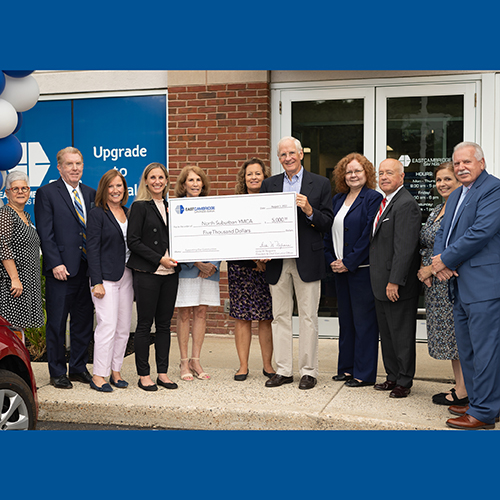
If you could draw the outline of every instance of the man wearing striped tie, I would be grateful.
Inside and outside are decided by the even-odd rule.
[[[369,255],[370,265],[370,276],[375,300],[376,312],[380,335],[383,361],[387,376],[386,380],[373,386],[378,391],[390,391],[390,398],[403,398],[409,395],[415,371],[416,353],[415,341],[416,333],[416,320],[420,283],[417,277],[420,259],[419,252],[419,234],[421,226],[421,214],[419,206],[413,197],[404,187],[404,167],[397,159],[385,159],[379,166],[379,186],[385,195],[373,224]]]
[[[57,388],[72,389],[71,380],[90,384],[91,377],[86,366],[88,359],[88,348],[93,332],[93,310],[87,273],[86,246],[86,222],[88,213],[93,206],[96,191],[92,188],[80,183],[83,171],[83,156],[77,148],[67,147],[57,153],[57,165],[60,175],[59,179],[41,187],[37,191],[35,201],[35,220],[41,243],[43,258],[43,273],[46,278],[46,306],[47,318],[46,331],[47,353],[51,384]],[[69,377],[68,379],[65,354],[65,338],[68,313],[70,317],[70,344]]]

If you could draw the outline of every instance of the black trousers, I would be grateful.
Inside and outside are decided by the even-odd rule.
[[[77,276],[69,277],[66,281],[56,280],[50,271],[46,277],[46,307],[47,315],[46,334],[48,365],[51,377],[59,377],[67,372],[65,353],[66,325],[68,314],[70,315],[70,347],[69,374],[85,372],[88,359],[88,347],[93,335],[93,306],[87,273],[87,262],[82,260]]]
[[[137,311],[137,325],[134,340],[136,368],[139,376],[145,376],[150,375],[149,357],[151,328],[154,320],[156,329],[155,352],[157,373],[167,373],[169,365],[169,356],[171,339],[170,326],[175,304],[178,286],[178,273],[167,275],[159,275],[145,272],[133,271],[133,282]]]
[[[418,305],[418,296],[412,298],[395,302],[375,300],[375,304],[381,342],[382,356],[388,380],[394,382],[398,385],[408,388],[412,386],[416,365],[416,320]]]

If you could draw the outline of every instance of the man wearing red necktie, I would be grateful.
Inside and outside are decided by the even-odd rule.
[[[416,349],[415,351],[416,318],[420,285],[417,275],[419,264],[419,234],[421,226],[421,214],[419,206],[411,194],[403,187],[404,177],[403,165],[395,159],[386,159],[379,165],[379,186],[385,195],[374,221],[370,246],[370,274],[381,340],[382,355],[387,378],[384,382],[375,384],[374,389],[382,391],[390,391],[391,398],[405,398],[410,392],[415,372]]]

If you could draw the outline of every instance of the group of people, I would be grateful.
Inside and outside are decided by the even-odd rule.
[[[276,387],[293,382],[292,318],[295,293],[299,317],[298,389],[313,389],[318,377],[318,312],[322,280],[329,266],[335,275],[340,329],[337,374],[332,378],[352,388],[372,385],[376,391],[388,391],[391,399],[409,396],[415,373],[415,335],[419,292],[424,283],[429,352],[433,358],[451,360],[456,384],[448,392],[433,395],[434,404],[447,405],[454,416],[446,422],[450,427],[470,429],[493,428],[500,409],[500,289],[494,279],[500,264],[500,181],[485,171],[484,151],[475,143],[462,142],[454,148],[453,162],[440,165],[435,172],[436,188],[444,201],[432,211],[423,227],[419,205],[404,187],[404,167],[397,159],[385,159],[379,166],[377,187],[375,166],[362,154],[352,153],[337,162],[333,180],[337,194],[331,199],[331,186],[327,178],[304,170],[302,143],[293,137],[282,138],[276,151],[284,172],[271,177],[269,168],[257,157],[245,162],[237,175],[236,194],[296,192],[299,258],[227,262],[231,317],[235,319],[235,342],[240,365],[233,379],[246,381],[253,320],[257,321],[266,387]],[[82,184],[83,158],[79,150],[69,147],[56,155],[60,179],[38,189],[35,202],[36,230],[23,208],[30,194],[28,177],[19,171],[8,174],[6,188],[8,204],[0,209],[0,277],[1,315],[19,327],[42,326],[44,322],[37,265],[41,246],[46,287],[46,341],[51,384],[58,388],[72,388],[72,381],[79,381],[102,393],[129,386],[120,373],[129,336],[133,301],[138,309],[134,341],[138,386],[148,392],[179,387],[168,377],[172,315],[177,307],[177,334],[180,353],[180,380],[209,379],[200,362],[208,307],[220,305],[220,262],[178,263],[169,256],[168,206],[169,174],[164,165],[151,162],[142,173],[135,202],[127,209],[128,192],[126,180],[116,169],[104,173],[96,190]],[[175,185],[175,197],[207,196],[211,190],[207,174],[195,165],[183,168]],[[153,321],[155,325],[156,382],[152,379],[149,356]],[[376,384],[379,336],[387,379]],[[70,359],[66,374],[65,341],[68,313],[70,317]],[[88,345],[94,335],[94,374],[87,372]],[[97,323],[93,333],[93,309]],[[189,355],[189,332],[193,342]]]
[[[433,395],[432,402],[446,406],[455,417],[445,421],[449,427],[459,429],[491,429],[499,419],[500,401],[500,292],[495,276],[500,264],[499,240],[500,236],[500,181],[485,171],[484,153],[478,144],[463,141],[454,147],[453,161],[439,165],[435,170],[436,189],[445,201],[434,208],[422,227],[420,207],[404,186],[404,167],[398,160],[389,158],[381,162],[378,173],[380,193],[375,190],[375,168],[364,156],[354,153],[343,158],[334,169],[334,180],[338,194],[332,199],[334,220],[331,231],[325,233],[325,257],[335,276],[340,326],[338,373],[332,378],[350,387],[372,386],[379,391],[389,391],[390,398],[404,398],[410,394],[415,372],[415,343],[418,300],[422,282],[424,286],[429,354],[435,359],[451,360],[456,384],[449,391]],[[383,382],[376,383],[379,335],[386,378]]]

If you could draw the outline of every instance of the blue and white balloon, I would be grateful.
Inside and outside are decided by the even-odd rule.
[[[34,72],[32,71],[34,70],[3,70],[3,73],[14,78],[22,78],[27,76]]]
[[[32,108],[38,100],[40,93],[39,87],[36,79],[32,76],[27,76],[23,78],[14,78],[7,75],[5,78],[5,87],[0,97],[10,103],[14,107],[17,112],[23,112]]]
[[[4,138],[13,133],[17,126],[18,122],[18,116],[17,112],[13,106],[9,102],[0,97],[0,138]]]
[[[0,170],[9,170],[13,168],[18,164],[22,157],[22,147],[20,142],[18,138],[12,134],[8,136],[0,139]]]

